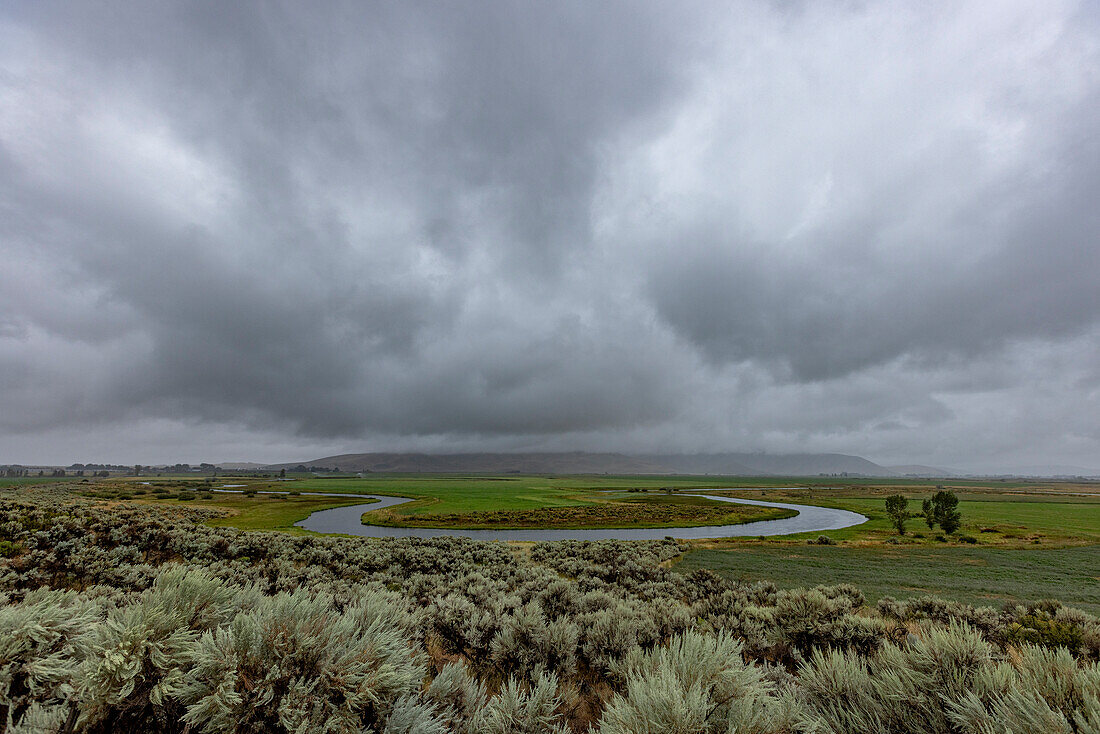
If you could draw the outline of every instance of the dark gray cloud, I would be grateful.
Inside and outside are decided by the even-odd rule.
[[[324,450],[388,448],[848,451],[884,461],[981,465],[1003,460],[1094,464],[1098,391],[1100,144],[1091,128],[1100,110],[1100,23],[1086,4],[952,4],[904,9],[846,4],[671,6],[580,2],[545,4],[130,4],[10,6],[0,12],[0,314],[0,461],[288,458]]]

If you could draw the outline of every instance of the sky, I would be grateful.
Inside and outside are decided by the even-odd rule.
[[[800,2],[72,3],[0,2],[0,463],[285,461],[365,451],[840,452],[887,464],[921,463],[977,471],[1036,464],[1100,468],[1100,14],[1096,3],[1064,1]]]

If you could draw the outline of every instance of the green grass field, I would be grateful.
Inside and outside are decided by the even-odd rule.
[[[837,507],[867,515],[869,522],[841,530],[779,537],[764,541],[733,539],[700,542],[674,567],[683,572],[703,567],[741,580],[769,580],[785,588],[852,582],[873,600],[885,596],[907,597],[932,594],[976,604],[998,605],[1008,600],[1027,601],[1052,598],[1098,613],[1100,604],[1100,497],[1080,495],[1081,486],[1068,486],[1062,494],[1032,485],[1022,487],[970,487],[959,491],[962,526],[958,535],[971,537],[976,543],[937,542],[938,530],[930,530],[920,516],[908,520],[906,536],[898,537],[884,510],[885,496],[898,490],[876,487],[763,492],[763,498]],[[910,512],[919,512],[921,499],[931,494],[930,490],[900,492],[910,496]],[[836,546],[807,545],[807,540],[824,534],[840,543]],[[738,495],[760,497],[760,491]]]
[[[659,491],[666,487],[710,490],[735,487],[729,494],[774,501],[831,506],[859,512],[870,518],[865,524],[827,533],[839,546],[807,545],[821,532],[764,539],[744,538],[697,541],[679,561],[676,570],[706,568],[738,578],[771,581],[786,587],[848,582],[859,586],[872,600],[887,594],[902,597],[931,593],[973,603],[997,604],[1009,599],[1030,600],[1053,598],[1100,613],[1100,485],[1047,482],[944,482],[961,497],[962,529],[945,544],[918,517],[909,520],[907,536],[897,537],[884,512],[884,498],[893,493],[909,495],[911,512],[919,512],[921,499],[935,492],[937,482],[916,480],[837,483],[826,479],[686,477],[374,475],[361,478],[301,478],[289,483],[258,479],[219,478],[214,484],[192,477],[78,483],[68,480],[73,489],[112,500],[133,496],[135,500],[183,504],[179,499],[155,498],[158,482],[167,492],[189,487],[199,491],[223,484],[303,491],[398,495],[417,499],[392,511],[394,524],[430,523],[446,514],[473,527],[489,513],[517,513],[537,517],[556,508],[572,512],[614,501],[622,508],[639,503],[648,508],[697,505],[696,499]],[[247,496],[217,493],[209,501],[198,497],[187,504],[223,508],[235,514],[211,523],[245,529],[305,532],[292,526],[315,510],[362,502],[353,498]],[[41,482],[36,478],[8,480],[9,487]]]
[[[396,495],[415,498],[413,502],[390,509],[378,521],[390,525],[432,525],[446,527],[500,527],[500,512],[522,519],[507,526],[529,527],[523,513],[530,513],[532,521],[565,526],[554,520],[556,507],[561,517],[593,515],[589,527],[623,526],[592,513],[593,506],[613,501],[655,505],[696,501],[659,491],[663,488],[715,490],[736,487],[730,494],[768,500],[832,506],[862,513],[871,519],[866,524],[829,533],[834,539],[851,543],[886,541],[894,534],[882,508],[888,494],[902,493],[911,497],[910,511],[918,511],[921,498],[931,495],[938,482],[930,480],[859,480],[828,478],[755,478],[636,476],[542,476],[520,475],[488,476],[371,474],[363,477],[300,477],[290,482],[222,477],[209,486],[202,477],[145,478],[140,481],[197,488],[240,483],[259,489]],[[1100,485],[1050,482],[942,482],[960,495],[964,524],[961,533],[976,538],[981,545],[1023,545],[1034,542],[1062,544],[1100,541]],[[279,500],[256,499],[232,509],[240,514],[225,523],[253,529],[284,528],[303,516],[282,507]],[[910,535],[902,541],[908,544],[936,545],[935,532],[928,530],[918,518],[909,522]],[[655,519],[651,512],[640,515],[626,526],[711,524],[713,520]],[[299,499],[291,505],[300,511],[348,504],[340,500]],[[137,479],[123,484],[115,480],[102,486],[138,488]],[[755,541],[739,539],[716,542],[737,544]],[[790,536],[785,542],[803,542],[806,537]]]
[[[75,480],[71,477],[28,477],[8,478],[0,477],[0,488],[40,485],[41,484],[61,482],[72,482]]]
[[[246,530],[279,530],[305,534],[311,534],[310,532],[293,526],[297,522],[303,520],[315,511],[354,504],[359,504],[365,501],[352,499],[338,500],[321,498],[291,497],[276,499],[269,497],[257,497],[251,498],[234,494],[230,495],[219,495],[213,500],[203,500],[196,503],[237,512],[234,516],[212,520],[209,524],[215,526],[234,527]]]
[[[735,550],[697,550],[686,554],[674,569],[685,573],[702,567],[744,581],[772,581],[784,588],[849,583],[856,585],[872,600],[889,595],[901,598],[932,594],[969,603],[998,606],[1008,600],[1029,601],[1053,598],[1096,614],[1100,612],[1100,546],[1041,549],[966,548],[962,547],[915,548],[820,546],[789,546],[771,547],[760,543]]]
[[[585,497],[592,490],[621,489],[641,489],[658,490],[664,487],[712,487],[733,486],[728,481],[704,482],[700,478],[654,477],[595,477],[507,476],[491,477],[436,475],[379,475],[364,478],[340,479],[307,478],[286,484],[302,491],[358,492],[411,497],[418,501],[394,509],[402,515],[454,514],[509,510],[531,510],[549,507],[566,507],[591,504],[599,497]]]
[[[859,586],[872,601],[886,595],[906,597],[931,593],[971,603],[998,605],[1008,600],[1029,601],[1052,597],[1098,614],[1100,608],[1100,498],[1048,493],[1018,494],[1019,488],[989,487],[960,492],[963,526],[959,535],[971,535],[977,544],[939,543],[920,517],[909,520],[909,535],[898,539],[884,512],[884,496],[893,489],[848,487],[839,489],[764,490],[762,499],[834,506],[866,514],[871,520],[863,525],[826,533],[841,544],[836,546],[807,545],[806,540],[821,533],[777,537],[762,541],[751,537],[698,542],[674,568],[683,572],[703,567],[743,580],[770,580],[785,588],[847,582]],[[623,478],[568,478],[528,477],[513,479],[400,477],[377,480],[307,480],[283,485],[305,491],[358,491],[420,497],[415,513],[425,519],[447,507],[461,507],[465,513],[490,512],[489,508],[575,507],[584,503],[589,490],[605,487],[673,486],[674,482]],[[241,513],[212,523],[248,529],[289,529],[312,511],[357,502],[348,500],[296,497],[280,499],[219,494],[211,504]],[[647,500],[656,504],[694,502],[691,498],[654,492],[644,493],[616,492],[596,497],[612,496],[630,502]],[[918,511],[921,497],[931,494],[934,486],[911,492],[910,510]],[[756,489],[745,496],[762,497]]]
[[[149,501],[157,488],[175,492],[189,488],[199,492],[224,484],[245,485],[242,489],[396,495],[415,498],[412,502],[367,517],[372,523],[383,525],[455,528],[606,527],[666,527],[729,524],[790,516],[791,511],[742,506],[657,491],[660,487],[671,486],[667,478],[464,477],[431,475],[356,479],[304,479],[291,482],[235,479],[214,482],[193,478],[170,477],[100,483],[85,490],[89,495],[112,499],[131,494]],[[312,511],[356,503],[352,500],[294,497],[287,499],[261,495],[250,499],[236,493],[217,493],[212,500],[193,500],[198,504],[226,508],[236,514],[217,523],[248,529],[286,529]],[[695,480],[676,482],[681,486],[698,484]],[[176,502],[174,496],[164,501]]]
[[[1100,496],[1082,496],[1075,492],[1018,494],[1015,490],[958,491],[962,518],[961,535],[969,535],[983,545],[1020,545],[1037,540],[1041,543],[1067,544],[1100,541]],[[934,543],[939,530],[930,530],[921,517],[913,517],[907,523],[907,535],[899,539],[884,509],[886,495],[896,493],[894,489],[845,488],[837,490],[812,489],[761,491],[734,491],[721,493],[771,501],[800,503],[833,507],[857,512],[868,517],[868,522],[840,530],[828,531],[827,535],[835,540],[854,542],[882,542],[890,538],[909,544]],[[921,499],[932,495],[930,490],[923,492],[903,491],[910,497],[909,512],[920,512]],[[819,533],[785,536],[786,542],[803,542]],[[743,542],[737,538],[721,542]]]
[[[961,495],[960,508],[963,519],[963,533],[968,533],[981,541],[984,534],[987,538],[1037,537],[1041,540],[1055,541],[1074,538],[1100,541],[1100,502],[1064,497],[1025,500],[1017,498]],[[846,531],[853,536],[875,530],[893,532],[884,512],[884,500],[852,498],[836,503],[873,518],[862,530],[853,528]],[[908,531],[932,534],[921,518],[914,518],[908,522]],[[980,532],[984,529],[997,529],[996,533]]]
[[[586,527],[660,527],[735,523],[750,519],[769,519],[785,516],[783,512],[738,509],[726,505],[720,518],[716,513],[694,520],[670,516],[663,520],[639,507],[635,517],[608,517],[602,513],[571,513],[568,508],[596,508],[611,501],[640,502],[656,505],[667,504],[670,496],[658,491],[663,487],[696,488],[732,486],[729,480],[702,481],[698,478],[654,477],[455,476],[451,475],[373,475],[363,478],[302,478],[292,482],[246,482],[252,486],[313,492],[356,493],[411,497],[414,501],[391,509],[375,520],[380,524],[465,528],[541,527],[535,519],[524,514],[547,515],[547,525],[570,526],[565,518],[582,514],[577,524]],[[679,497],[673,504],[712,504]],[[607,492],[607,490],[643,489],[647,492]],[[500,516],[488,513],[513,513],[502,523]],[[563,510],[558,518],[547,512],[556,508]],[[246,517],[241,519],[253,527],[258,522]],[[225,483],[247,483],[233,479]]]

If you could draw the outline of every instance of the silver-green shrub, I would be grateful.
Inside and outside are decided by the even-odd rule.
[[[600,722],[600,734],[657,734],[667,732],[686,734],[775,734],[792,731],[798,711],[797,703],[764,677],[762,668],[743,662],[740,643],[724,631],[715,636],[689,631],[673,638],[669,644],[644,652],[635,650],[614,667],[625,683],[625,693],[613,697]]]
[[[557,710],[563,702],[557,691],[558,683],[556,676],[549,674],[541,674],[528,684],[512,678],[505,684],[499,694],[491,698],[473,719],[467,731],[483,734],[570,734]]]
[[[683,575],[660,565],[684,550],[677,541],[538,543],[527,558],[503,545],[455,538],[370,540],[239,531],[202,524],[217,512],[181,506],[102,505],[55,488],[0,492],[0,538],[9,550],[0,560],[0,730],[14,732],[206,732],[313,731],[412,734],[585,731],[782,732],[1100,733],[1096,661],[1100,654],[1100,619],[1050,601],[991,609],[929,597],[866,606],[862,593],[849,585],[782,591],[771,583],[744,584],[705,571]]]
[[[196,569],[170,566],[136,602],[110,611],[104,622],[91,628],[78,642],[83,660],[76,677],[77,696],[79,703],[79,725],[86,731],[111,731],[161,727],[183,714],[177,698],[183,689],[185,672],[193,667],[200,632],[218,628],[236,614],[242,602],[253,603],[256,597],[246,591],[230,587]]]
[[[0,605],[0,729],[11,731],[21,722],[25,728],[37,726],[36,721],[67,719],[75,692],[72,685],[79,663],[75,642],[81,633],[98,623],[100,616],[97,606],[83,601],[73,592],[43,590],[29,593],[20,604]]]
[[[577,625],[566,619],[548,620],[537,602],[529,602],[504,619],[499,632],[494,636],[490,644],[491,657],[499,672],[528,678],[540,671],[550,671],[560,676],[570,677],[576,672],[576,652],[579,634]]]
[[[357,734],[364,730],[382,730],[398,703],[417,693],[427,671],[422,654],[411,647],[400,622],[400,613],[380,610],[381,597],[367,598],[342,612],[336,609],[330,596],[301,590],[264,599],[254,609],[237,615],[228,625],[202,635],[179,697],[188,704],[182,720],[201,732],[320,732],[324,734]]]
[[[484,688],[470,673],[467,667],[459,663],[449,663],[444,665],[440,671],[431,682],[424,694],[424,698],[450,730],[462,734],[477,734],[472,724],[486,706],[488,698]]]
[[[870,731],[915,734],[1071,734],[1096,731],[1100,718],[1100,670],[1094,662],[1082,665],[1066,651],[1026,646],[1006,656],[973,628],[953,621],[946,627],[926,627],[915,641],[906,645],[888,644],[870,658],[838,650],[816,653],[798,675],[798,688],[805,704],[804,723],[811,729],[840,734]]]

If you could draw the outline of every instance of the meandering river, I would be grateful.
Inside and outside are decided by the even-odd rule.
[[[693,539],[750,536],[769,536],[834,530],[859,524],[868,520],[864,515],[840,509],[701,494],[692,495],[724,502],[794,510],[799,514],[787,518],[749,522],[741,524],[714,526],[610,529],[563,528],[495,530],[474,530],[375,526],[361,524],[364,512],[396,506],[413,500],[409,498],[372,495],[302,492],[306,495],[374,498],[375,502],[317,511],[295,525],[315,532],[348,534],[369,537],[408,537],[429,538],[445,536],[456,536],[482,540],[522,541],[587,540],[617,539],[622,540],[650,540],[666,538]]]

